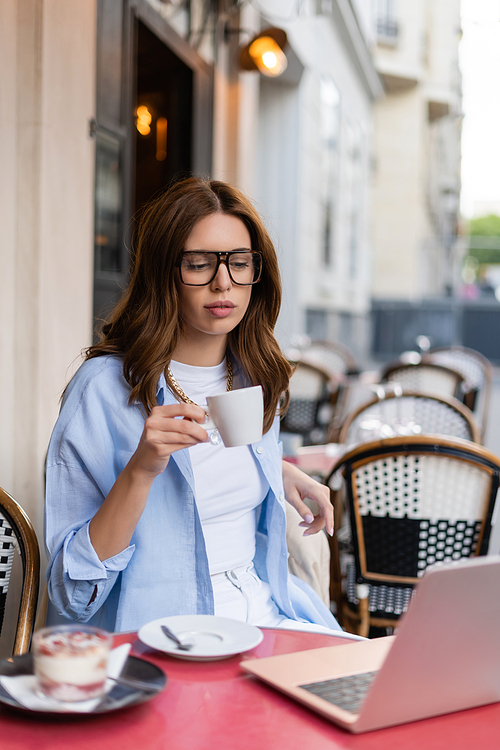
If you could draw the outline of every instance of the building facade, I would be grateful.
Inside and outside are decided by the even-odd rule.
[[[353,3],[329,2],[311,7],[303,6],[300,15],[292,21],[280,21],[288,34],[290,55],[295,63],[293,73],[275,80],[260,79],[259,122],[257,153],[258,162],[253,192],[277,241],[284,280],[285,295],[278,335],[285,347],[296,334],[317,338],[341,341],[361,356],[368,346],[368,317],[370,298],[371,254],[370,224],[373,147],[373,102],[384,93],[372,60],[361,14]]]
[[[386,95],[375,103],[375,158],[373,204],[373,296],[378,300],[406,299],[414,301],[426,296],[450,295],[458,281],[459,249],[456,243],[460,188],[461,94],[461,79],[458,60],[458,48],[460,36],[460,0],[424,0],[415,4],[404,0],[379,0],[375,5],[376,43],[373,50],[376,67],[384,84]]]

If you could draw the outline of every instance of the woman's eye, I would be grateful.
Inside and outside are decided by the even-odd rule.
[[[210,265],[207,263],[199,263],[195,264],[193,263],[188,266],[189,270],[199,271],[207,269]]]
[[[252,262],[252,258],[245,256],[236,256],[230,259],[230,265],[233,270],[243,270],[247,269],[251,266]]]
[[[195,272],[204,271],[211,267],[210,260],[205,258],[183,258],[183,267],[188,271]]]

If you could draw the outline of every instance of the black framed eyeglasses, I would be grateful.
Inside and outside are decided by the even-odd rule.
[[[184,251],[177,265],[179,269],[181,282],[186,285],[197,286],[202,286],[210,284],[216,276],[221,262],[226,265],[231,281],[238,285],[252,285],[258,283],[261,279],[263,261],[261,253],[247,250],[233,250],[228,252],[218,251]]]

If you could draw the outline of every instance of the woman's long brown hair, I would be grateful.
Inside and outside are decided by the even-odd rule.
[[[160,197],[151,202],[142,213],[135,240],[130,283],[102,330],[102,341],[86,350],[86,359],[111,354],[122,355],[124,376],[131,388],[130,401],[139,400],[148,415],[156,404],[156,389],[159,377],[167,369],[182,330],[182,320],[179,313],[176,283],[176,266],[188,237],[196,223],[207,216],[220,213],[237,217],[245,224],[250,234],[253,250],[261,252],[263,257],[263,272],[261,281],[253,286],[249,306],[242,321],[230,334],[228,341],[230,353],[239,363],[250,384],[261,384],[264,392],[264,432],[270,429],[282,398],[282,410],[286,408],[289,399],[288,386],[292,370],[275,339],[274,330],[281,304],[281,285],[277,259],[273,244],[259,216],[248,199],[236,189],[223,182],[189,178],[176,184]]]

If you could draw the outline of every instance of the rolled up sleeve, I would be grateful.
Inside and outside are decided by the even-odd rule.
[[[72,581],[89,580],[96,581],[105,580],[115,573],[119,572],[126,567],[135,549],[135,545],[131,545],[116,555],[104,561],[100,560],[91,542],[89,534],[89,522],[78,531],[71,533],[65,540],[63,545],[64,571]]]
[[[77,531],[72,531],[66,538],[60,551],[53,559],[48,575],[49,594],[52,602],[59,613],[76,621],[85,622],[91,618],[106,599],[114,585],[120,572],[126,568],[135,550],[135,545],[131,545],[111,558],[101,561],[93,548],[89,535],[89,522]]]

